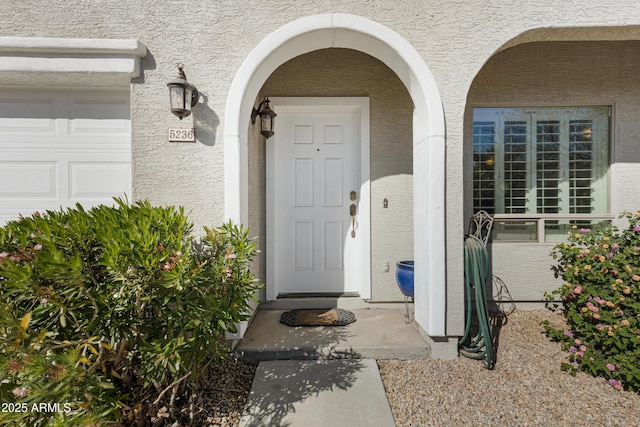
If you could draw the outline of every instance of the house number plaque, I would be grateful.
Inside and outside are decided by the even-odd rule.
[[[195,132],[194,128],[186,129],[188,128],[170,128],[168,131],[168,142],[196,142],[195,136]]]

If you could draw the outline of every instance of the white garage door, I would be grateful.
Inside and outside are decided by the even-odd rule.
[[[87,208],[103,203],[111,204],[113,196],[123,196],[131,192],[131,151],[129,89],[110,89],[106,90],[88,89],[81,90],[5,88],[0,87],[0,225],[21,215],[27,216],[36,211],[54,210],[72,206],[79,202]]]

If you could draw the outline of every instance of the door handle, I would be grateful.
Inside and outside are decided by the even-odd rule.
[[[356,234],[355,229],[355,220],[357,212],[357,209],[355,204],[351,204],[350,207],[350,214],[352,221],[352,226],[351,237],[354,238],[355,238]]]

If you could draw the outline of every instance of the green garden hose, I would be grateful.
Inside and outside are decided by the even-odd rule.
[[[495,358],[493,352],[491,328],[487,306],[486,289],[486,284],[489,277],[490,268],[488,252],[481,240],[474,236],[467,236],[464,245],[465,275],[465,301],[466,307],[464,336],[459,341],[459,353],[466,357],[479,360],[484,360],[487,368],[491,370],[495,367]],[[474,313],[477,319],[478,334],[467,343],[471,329]],[[475,299],[475,313],[472,307]]]

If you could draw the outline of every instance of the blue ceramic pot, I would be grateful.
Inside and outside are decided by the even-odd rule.
[[[396,281],[401,291],[405,296],[410,297],[414,297],[414,261],[401,261],[397,263],[396,274]]]

